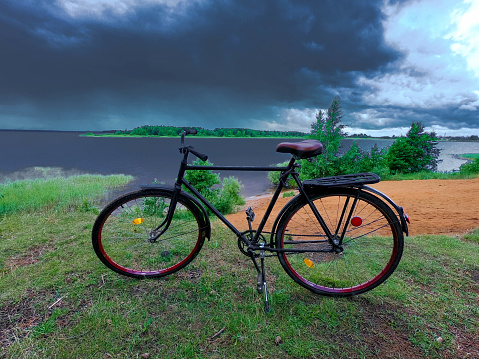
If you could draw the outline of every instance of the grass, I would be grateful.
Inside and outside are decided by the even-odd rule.
[[[386,181],[391,181],[414,180],[422,180],[439,179],[443,180],[466,179],[472,179],[478,177],[478,173],[468,173],[454,172],[450,173],[442,172],[423,171],[421,172],[402,174],[393,174],[381,176],[381,180]]]
[[[318,296],[295,284],[284,272],[275,257],[266,261],[272,311],[266,315],[263,311],[263,298],[255,290],[255,271],[250,260],[238,253],[235,236],[218,224],[213,224],[213,235],[194,262],[178,273],[162,279],[140,281],[120,276],[107,269],[96,257],[91,246],[91,229],[96,216],[93,210],[80,210],[76,205],[68,205],[59,211],[57,206],[47,205],[33,211],[24,209],[0,216],[0,358],[314,358],[440,358],[477,357],[479,353],[476,345],[479,326],[478,282],[479,276],[479,230],[459,236],[420,236],[407,238],[404,256],[397,270],[388,281],[371,292],[352,298],[334,298]],[[95,208],[96,202],[92,196],[91,208]]]
[[[459,157],[467,159],[471,160],[478,159],[479,159],[479,154],[475,153],[477,154],[464,154]]]
[[[43,208],[48,208],[65,209],[68,207],[82,207],[87,210],[91,201],[101,195],[105,192],[105,187],[112,188],[121,186],[131,181],[133,177],[122,175],[109,176],[91,175],[77,175],[66,178],[60,176],[48,178],[27,179],[0,184],[0,215],[10,213],[21,211],[36,211]]]

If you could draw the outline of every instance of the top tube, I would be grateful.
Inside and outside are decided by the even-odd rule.
[[[227,170],[236,171],[275,171],[279,172],[286,171],[292,168],[294,164],[294,160],[293,158],[287,166],[278,167],[266,166],[217,166],[195,165],[190,165],[186,164],[184,168],[186,170],[218,170],[229,171]],[[185,152],[194,154],[195,156],[200,158],[203,157],[207,158],[207,156],[197,152],[192,146],[185,146],[184,142],[185,140],[185,136],[189,134],[196,134],[198,130],[194,129],[191,129],[182,131],[181,140],[181,145],[180,152],[185,154]]]
[[[185,170],[220,170],[243,171],[279,171],[277,172],[289,170],[292,166],[282,167],[257,166],[217,166],[187,165]]]

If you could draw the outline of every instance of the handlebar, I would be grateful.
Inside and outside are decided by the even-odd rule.
[[[202,154],[196,151],[190,146],[188,146],[189,148],[189,152],[193,154],[197,157],[201,159],[202,161],[206,161],[208,158],[208,156],[204,154]]]
[[[191,146],[185,146],[184,143],[185,135],[192,134],[196,134],[199,132],[195,129],[186,129],[182,132],[181,139],[181,145],[180,152],[184,154],[186,150],[187,151],[191,153],[203,161],[205,161],[208,159],[208,155],[202,154],[194,150],[195,149]]]
[[[197,134],[198,131],[195,129],[184,129],[181,135],[181,146],[184,147],[184,141],[185,135],[192,134]]]

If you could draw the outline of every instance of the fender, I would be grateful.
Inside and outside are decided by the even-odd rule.
[[[186,192],[181,189],[179,196],[186,200],[184,202],[190,202],[194,206],[201,211],[202,215],[202,219],[203,223],[201,224],[203,229],[205,230],[205,235],[210,241],[211,233],[211,226],[209,217],[206,211],[202,205],[197,198]],[[141,190],[158,190],[168,192],[174,192],[175,188],[173,186],[159,185],[140,185]]]
[[[383,198],[397,213],[400,219],[403,232],[408,236],[409,232],[408,229],[409,217],[405,213],[403,207],[399,206],[392,201],[389,197],[378,190],[371,187],[365,185],[361,188],[364,190],[370,192],[379,196]]]

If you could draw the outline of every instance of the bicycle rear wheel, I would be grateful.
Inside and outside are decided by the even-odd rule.
[[[193,202],[183,195],[179,196],[172,221],[167,231],[155,241],[150,241],[149,233],[162,223],[167,215],[173,192],[168,190],[150,189],[130,193],[118,198],[111,203],[100,213],[95,222],[92,233],[92,243],[98,257],[107,267],[120,274],[136,278],[159,277],[170,274],[184,267],[194,259],[202,247],[206,233],[204,215]]]
[[[370,193],[348,188],[334,188],[325,190],[310,197],[332,234],[336,234],[337,241],[344,231],[344,237],[340,248],[333,246],[328,239],[324,230],[316,218],[306,200],[302,196],[292,201],[279,223],[276,238],[276,248],[286,250],[277,254],[281,264],[295,282],[316,293],[333,296],[350,296],[362,293],[372,289],[382,283],[394,272],[402,256],[404,237],[398,219],[387,204]],[[299,252],[287,251],[288,249],[299,250]],[[353,207],[357,195],[357,201]]]

